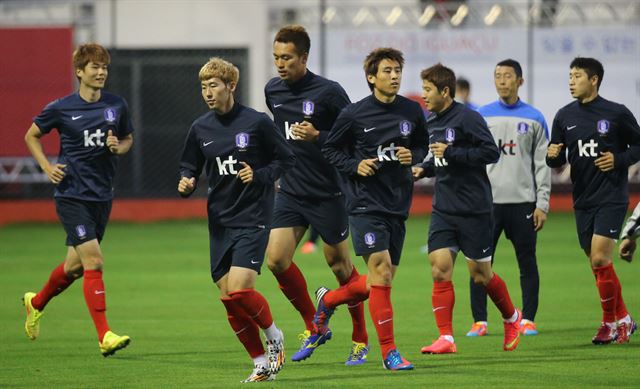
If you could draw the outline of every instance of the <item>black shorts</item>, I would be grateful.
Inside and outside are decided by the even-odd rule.
[[[628,206],[617,204],[605,204],[601,206],[587,209],[574,209],[578,237],[581,248],[586,251],[590,251],[592,238],[594,234],[607,237],[616,240],[619,238],[624,220],[626,216]]]
[[[353,245],[356,255],[360,256],[383,251],[388,250],[390,255],[392,264],[398,266],[402,252],[406,232],[404,220],[398,217],[366,215],[353,215],[349,217],[349,223],[352,235],[352,239]]]
[[[231,266],[243,267],[254,270],[259,274],[264,258],[269,236],[269,229],[256,227],[238,228],[215,226],[209,225],[210,249],[210,261],[211,275],[214,282],[218,281],[229,272]]]
[[[534,225],[533,214],[536,208],[536,203],[518,203],[514,204],[493,204],[494,224],[494,247],[498,240],[503,230],[506,238],[512,242],[514,246],[521,247],[530,247],[535,252],[537,237],[537,233]]]
[[[317,230],[324,242],[330,245],[334,245],[343,241],[349,236],[349,225],[344,196],[326,199],[321,199],[299,198],[285,192],[279,191],[276,195],[275,200],[273,220],[271,226],[272,229],[280,228],[295,227],[301,226],[306,228],[310,225]]]
[[[428,253],[439,249],[448,248],[456,252],[459,250],[462,251],[466,258],[473,260],[483,260],[490,261],[492,255],[494,250],[493,243],[493,226],[494,222],[492,213],[480,214],[458,215],[453,215],[444,213],[434,210],[432,214],[430,224],[428,236]]]
[[[67,235],[66,242],[66,246],[77,246],[83,243],[96,239],[101,242],[104,236],[112,205],[112,201],[89,201],[70,198],[55,197],[56,211]]]

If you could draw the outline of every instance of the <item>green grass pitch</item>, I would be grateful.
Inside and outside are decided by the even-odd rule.
[[[132,345],[106,360],[99,353],[95,331],[83,299],[80,281],[49,303],[41,323],[41,336],[35,341],[27,340],[23,328],[24,313],[20,300],[23,292],[39,290],[54,266],[62,260],[65,251],[63,229],[58,225],[19,225],[0,228],[0,387],[105,388],[131,387],[150,388],[235,388],[251,372],[251,362],[230,328],[209,273],[207,222],[194,221],[150,224],[110,224],[103,246],[109,323],[115,332],[131,335]],[[396,342],[402,354],[415,364],[415,370],[408,372],[383,371],[376,334],[366,310],[371,348],[368,362],[364,366],[344,367],[350,344],[351,322],[346,308],[339,309],[330,322],[335,337],[302,364],[288,361],[275,382],[254,384],[263,387],[372,387],[385,385],[394,388],[435,387],[637,387],[640,382],[640,334],[634,335],[628,345],[593,346],[590,341],[601,319],[597,290],[586,260],[578,246],[572,214],[551,214],[538,239],[538,261],[541,277],[541,295],[537,320],[540,336],[523,338],[516,352],[502,352],[502,326],[496,308],[489,303],[489,337],[468,339],[465,335],[471,324],[468,296],[468,271],[461,257],[454,275],[457,298],[454,315],[454,330],[459,352],[455,355],[421,356],[419,348],[437,337],[430,299],[432,283],[426,256],[419,251],[426,239],[429,218],[411,218],[407,225],[407,234],[402,261],[392,290]],[[299,348],[297,335],[303,328],[301,319],[278,289],[276,281],[265,266],[256,288],[267,297],[277,324],[284,330],[288,357]],[[631,264],[615,259],[627,307],[640,318],[640,259]],[[511,245],[503,236],[497,251],[495,269],[505,281],[517,306],[521,302],[517,266]],[[320,253],[295,257],[307,280],[311,294],[321,284],[335,287],[336,283]],[[360,272],[367,272],[361,258],[353,258]]]

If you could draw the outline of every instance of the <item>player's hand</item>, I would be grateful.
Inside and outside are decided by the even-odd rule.
[[[636,241],[628,238],[624,238],[621,243],[619,248],[619,252],[620,258],[630,263],[633,259],[633,256],[636,249]]]
[[[251,167],[246,163],[245,162],[241,162],[239,163],[243,165],[243,168],[238,172],[237,177],[245,184],[250,184],[253,180],[253,171]]]
[[[424,178],[424,168],[416,166],[413,166],[411,169],[414,180],[417,180],[422,178],[423,176]]]
[[[547,151],[547,157],[551,159],[553,159],[557,158],[560,154],[564,145],[561,143],[559,144],[549,144]]]
[[[106,145],[110,152],[114,154],[119,154],[119,150],[120,151],[118,147],[120,143],[118,137],[114,135],[112,130],[108,130],[106,141]]]
[[[56,164],[54,165],[49,164],[44,170],[44,171],[51,182],[55,184],[59,184],[62,181],[66,174],[64,168],[68,165],[64,164]]]
[[[534,229],[536,232],[542,230],[543,226],[547,219],[547,215],[545,212],[538,208],[536,208],[533,213],[533,217]]]
[[[377,163],[377,158],[374,158],[370,159],[365,159],[360,162],[358,166],[357,173],[358,175],[366,177],[375,175],[376,172],[378,168]]]
[[[303,121],[302,123],[294,123],[291,127],[292,134],[294,139],[304,141],[310,141],[309,142],[318,140],[319,135],[319,131],[315,128],[313,124],[307,121]]]
[[[401,146],[397,148],[395,154],[401,164],[406,166],[410,166],[412,163],[412,155],[411,150]]]
[[[429,148],[434,157],[440,158],[444,158],[444,154],[446,149],[448,146],[447,144],[439,142],[429,144]]]
[[[178,185],[178,192],[182,195],[187,195],[191,194],[194,190],[195,188],[196,180],[194,177],[190,178],[186,177],[181,177],[181,178]]]
[[[613,153],[609,152],[600,152],[601,156],[594,161],[595,164],[601,171],[606,172],[612,170],[613,170],[615,161]]]

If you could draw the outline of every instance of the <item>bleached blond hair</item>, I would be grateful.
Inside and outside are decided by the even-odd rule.
[[[233,82],[237,84],[239,79],[239,71],[237,67],[231,63],[219,57],[211,57],[207,63],[203,65],[199,72],[199,78],[201,82],[213,78],[217,78],[221,80],[225,83]]]

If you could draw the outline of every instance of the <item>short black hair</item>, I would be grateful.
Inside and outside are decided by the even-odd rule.
[[[439,92],[443,91],[445,87],[449,88],[449,94],[451,98],[455,98],[456,90],[456,78],[453,70],[439,63],[437,63],[429,68],[422,70],[420,74],[422,80],[425,80],[434,84]]]
[[[590,79],[594,76],[598,76],[598,80],[597,87],[598,91],[602,82],[604,74],[604,69],[602,63],[597,60],[597,59],[585,57],[577,57],[573,59],[570,65],[570,69],[575,68],[583,69]]]
[[[296,53],[300,56],[307,54],[309,54],[311,45],[309,36],[307,32],[303,26],[299,25],[290,25],[283,27],[277,32],[273,42],[288,43],[293,43]]]
[[[511,59],[506,59],[497,63],[496,67],[501,66],[505,66],[513,68],[515,73],[517,77],[522,78],[523,75],[522,68],[519,62],[515,60]]]
[[[396,49],[388,47],[384,47],[375,49],[368,54],[364,61],[363,67],[365,72],[365,76],[373,75],[374,76],[377,74],[380,63],[382,60],[387,59],[392,61],[396,61],[402,70],[404,64],[404,60],[403,53]],[[372,92],[374,88],[374,85],[367,80],[368,86]]]
[[[456,86],[457,90],[470,90],[470,83],[467,79],[463,78],[457,78],[456,82]]]

